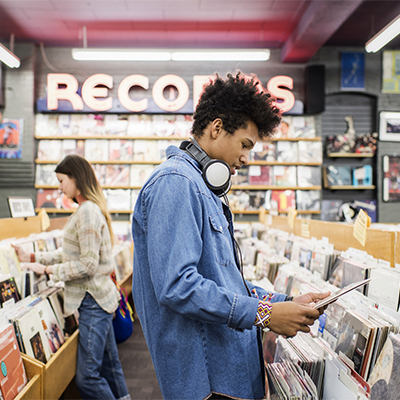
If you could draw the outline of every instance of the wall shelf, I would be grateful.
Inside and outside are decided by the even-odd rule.
[[[335,190],[371,190],[375,189],[375,185],[362,186],[344,185],[342,186],[332,186],[326,187],[326,189]]]
[[[329,158],[373,158],[375,155],[376,154],[366,153],[331,153],[326,156]]]

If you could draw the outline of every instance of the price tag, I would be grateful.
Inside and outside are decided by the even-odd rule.
[[[301,223],[301,236],[305,237],[306,238],[310,238],[310,220],[303,220]]]
[[[367,227],[369,227],[371,223],[371,218],[362,210],[360,210],[354,225],[353,231],[353,235],[361,244],[364,248],[366,243]]]
[[[289,209],[288,212],[288,223],[290,227],[293,231],[294,228],[294,225],[295,219],[297,215],[297,210],[293,209]]]
[[[41,227],[42,231],[45,231],[50,225],[50,220],[48,215],[45,209],[43,208],[42,207],[39,211],[38,216],[40,217]]]

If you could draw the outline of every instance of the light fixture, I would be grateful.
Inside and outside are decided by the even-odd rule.
[[[256,49],[251,50],[243,49],[232,49],[228,50],[224,49],[200,50],[168,50],[162,49],[158,50],[146,49],[117,49],[73,48],[72,53],[72,58],[76,60],[115,61],[204,61],[265,61],[269,59],[270,53],[269,49],[264,49],[260,50]]]
[[[397,36],[400,32],[400,15],[399,15],[372,38],[367,42],[365,46],[365,50],[370,53],[371,52],[376,52]]]
[[[9,50],[4,46],[0,43],[0,61],[1,61],[11,68],[17,68],[20,66],[20,62],[19,58],[15,56],[13,52]]]

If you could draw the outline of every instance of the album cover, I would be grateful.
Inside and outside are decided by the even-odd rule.
[[[236,171],[235,174],[231,176],[231,183],[233,186],[244,185],[249,185],[249,166],[245,166]]]
[[[174,115],[164,115],[161,114],[157,115],[153,115],[152,118],[152,125],[153,133],[157,136],[163,137],[176,135],[175,134],[176,126],[175,127],[176,120],[176,116]]]
[[[228,193],[229,204],[231,209],[240,211],[240,210],[244,211],[249,209],[250,199],[249,191],[233,190]]]
[[[15,279],[15,283],[18,289],[18,292],[21,293],[21,280],[22,271],[21,267],[20,262],[13,247],[9,244],[5,244],[0,247],[0,260],[1,270],[5,272],[5,274],[10,274]]]
[[[129,182],[130,166],[128,165],[107,165],[106,170],[106,175],[105,186],[129,186]]]
[[[11,299],[13,299],[15,303],[19,301],[21,299],[20,295],[19,290],[16,284],[16,279],[12,276],[8,275],[8,278],[4,278],[0,280],[0,303],[1,305]]]
[[[51,354],[55,354],[65,341],[64,335],[62,331],[52,308],[47,298],[45,298],[35,304],[34,306],[41,321]]]
[[[298,143],[296,142],[283,141],[280,141],[276,142],[276,161],[279,162],[298,162]]]
[[[19,327],[23,342],[26,354],[44,363],[45,363],[49,360],[51,355],[49,347],[40,318],[35,308],[27,307],[25,313],[17,318]]]
[[[292,136],[292,117],[288,116],[283,116],[281,120],[281,122],[274,136],[274,138],[291,138]]]
[[[38,144],[38,160],[43,161],[58,161],[62,159],[62,141],[60,140],[40,140]]]
[[[273,176],[272,175],[272,167],[270,166],[266,166],[250,165],[248,168],[248,174],[249,180],[248,178],[249,185],[265,185],[267,186],[272,185]],[[241,169],[236,171],[236,173],[237,173],[243,169],[242,167]]]
[[[336,166],[330,165],[332,166],[324,166],[324,187],[337,186],[352,186],[352,166]]]
[[[369,186],[373,184],[372,181],[372,166],[368,165],[365,165],[361,167],[357,167],[353,168],[353,185],[356,186]]]
[[[317,190],[306,191],[304,190],[296,190],[296,206],[298,211],[319,211],[321,207],[321,198],[320,200],[321,192]]]
[[[138,186],[142,187],[153,171],[155,166],[151,165],[131,165],[130,170],[130,185],[135,187]]]
[[[0,329],[0,357],[2,374],[0,374],[0,387],[3,400],[13,400],[22,390],[28,382],[23,362],[21,356],[13,326],[12,324],[8,324]]]
[[[349,259],[341,257],[338,257],[333,268],[332,274],[329,279],[329,282],[335,286],[342,288],[347,286],[353,283],[361,281],[368,278],[369,276],[370,267],[363,263],[353,259]],[[368,285],[366,285],[355,289],[363,294],[367,292]]]
[[[83,157],[85,156],[85,141],[83,140],[78,140],[66,139],[62,141],[62,158],[63,158],[68,155],[74,154]]]
[[[321,205],[321,213],[320,217],[322,221],[340,221],[339,211],[342,204],[343,204],[343,200],[322,200]]]
[[[320,186],[321,186],[321,169],[320,167],[308,166],[298,166],[297,169],[297,186],[303,187]]]
[[[274,185],[278,186],[282,186],[291,187],[297,186],[297,167],[295,166],[274,166],[273,169],[273,179]]]
[[[133,115],[129,115],[128,120],[127,135],[133,137],[149,137],[153,135],[152,122],[152,116],[147,114],[135,114]]]
[[[322,142],[320,141],[315,142],[309,141],[298,141],[298,161],[302,163],[322,163],[323,157]]]
[[[92,167],[96,176],[97,179],[100,185],[103,186],[106,184],[106,179],[107,165],[101,164],[93,164]]]
[[[253,149],[250,152],[249,158],[251,162],[252,161],[258,160],[270,162],[276,161],[276,142],[257,142]]]
[[[170,146],[177,146],[179,142],[175,140],[158,140],[157,143],[157,152],[158,156],[156,157],[155,161],[165,161],[167,157],[166,154],[166,149]]]
[[[51,189],[38,189],[37,191],[36,208],[55,208],[60,209],[61,207],[61,199],[59,190]]]
[[[118,210],[122,210],[126,211],[131,210],[131,194],[129,189],[107,189],[107,208],[114,211]]]
[[[368,380],[371,387],[371,400],[377,400],[388,399],[393,400],[398,398],[399,394],[400,364],[400,335],[396,334],[390,333],[386,342],[380,354]]]
[[[377,201],[375,200],[354,200],[353,202],[354,206],[361,208],[371,219],[371,223],[373,223],[377,222]]]
[[[64,136],[77,135],[80,133],[79,131],[82,119],[83,119],[83,115],[79,114],[59,114],[57,124],[58,122],[58,133],[60,136]]]
[[[178,114],[177,116],[176,114],[175,125],[175,130],[174,135],[177,136],[184,138],[189,138],[190,135],[193,122],[193,118],[192,115],[184,115]]]
[[[138,161],[155,161],[158,159],[157,154],[157,141],[153,140],[135,140],[133,146],[133,160]]]
[[[330,261],[331,259],[331,255],[326,251],[321,249],[317,249],[313,251],[310,266],[310,270],[313,272],[318,272],[323,280],[326,281],[327,279],[327,274],[329,270]]]
[[[104,139],[90,139],[85,141],[85,158],[89,161],[108,161],[109,151],[109,141]]]
[[[256,191],[253,190],[249,191],[249,210],[259,210],[260,206],[265,208],[265,204],[267,196],[267,192],[265,191]]]
[[[313,250],[305,247],[301,247],[300,249],[299,256],[299,262],[300,266],[305,268],[309,270],[310,268]]]
[[[36,177],[35,181],[36,185],[43,185],[58,186],[59,184],[55,171],[56,166],[52,164],[37,164],[36,167]]]
[[[116,114],[106,114],[104,117],[104,124],[105,134],[108,135],[112,135],[125,136],[127,135],[128,123],[128,117],[124,115]]]
[[[394,155],[385,155],[382,160],[383,168],[383,201],[387,202],[396,201],[400,201],[400,156]]]
[[[74,133],[83,136],[101,136],[106,134],[105,126],[104,122],[105,116],[102,114],[81,114],[81,121],[76,120],[76,123],[79,123],[77,128],[79,133]],[[72,115],[75,116],[76,114]]]
[[[286,212],[290,209],[294,209],[296,208],[295,199],[295,191],[291,190],[272,190],[271,197],[271,201],[276,201],[278,205],[278,211],[281,212]]]
[[[63,308],[62,289],[58,288],[54,288],[54,290],[49,293],[46,297],[47,297],[53,310],[56,317],[59,325],[62,330],[64,331],[65,327],[65,320],[63,310]]]
[[[131,140],[122,140],[117,139],[113,140],[109,140],[109,159],[110,161],[117,160],[125,161],[134,159],[133,158],[133,141]]]
[[[397,312],[399,307],[400,275],[400,271],[397,269],[388,267],[380,266],[377,268],[372,268],[370,271],[370,277],[374,279],[369,284],[367,296],[377,303]]]
[[[43,137],[44,136],[56,136],[59,134],[58,127],[58,116],[54,114],[43,114],[39,113],[35,115],[35,136]]]
[[[312,138],[316,137],[315,120],[314,116],[308,116],[304,117],[298,116],[292,117],[292,123],[291,138]]]

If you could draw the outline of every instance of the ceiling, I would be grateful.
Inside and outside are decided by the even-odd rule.
[[[306,62],[324,45],[363,47],[367,41],[400,13],[400,1],[396,0],[123,0],[0,0],[0,40],[8,47],[12,33],[16,42],[43,42],[45,46],[82,47],[84,42],[83,26],[86,26],[87,47],[174,48],[262,48],[281,49],[281,62]],[[400,35],[385,48],[400,48]]]

